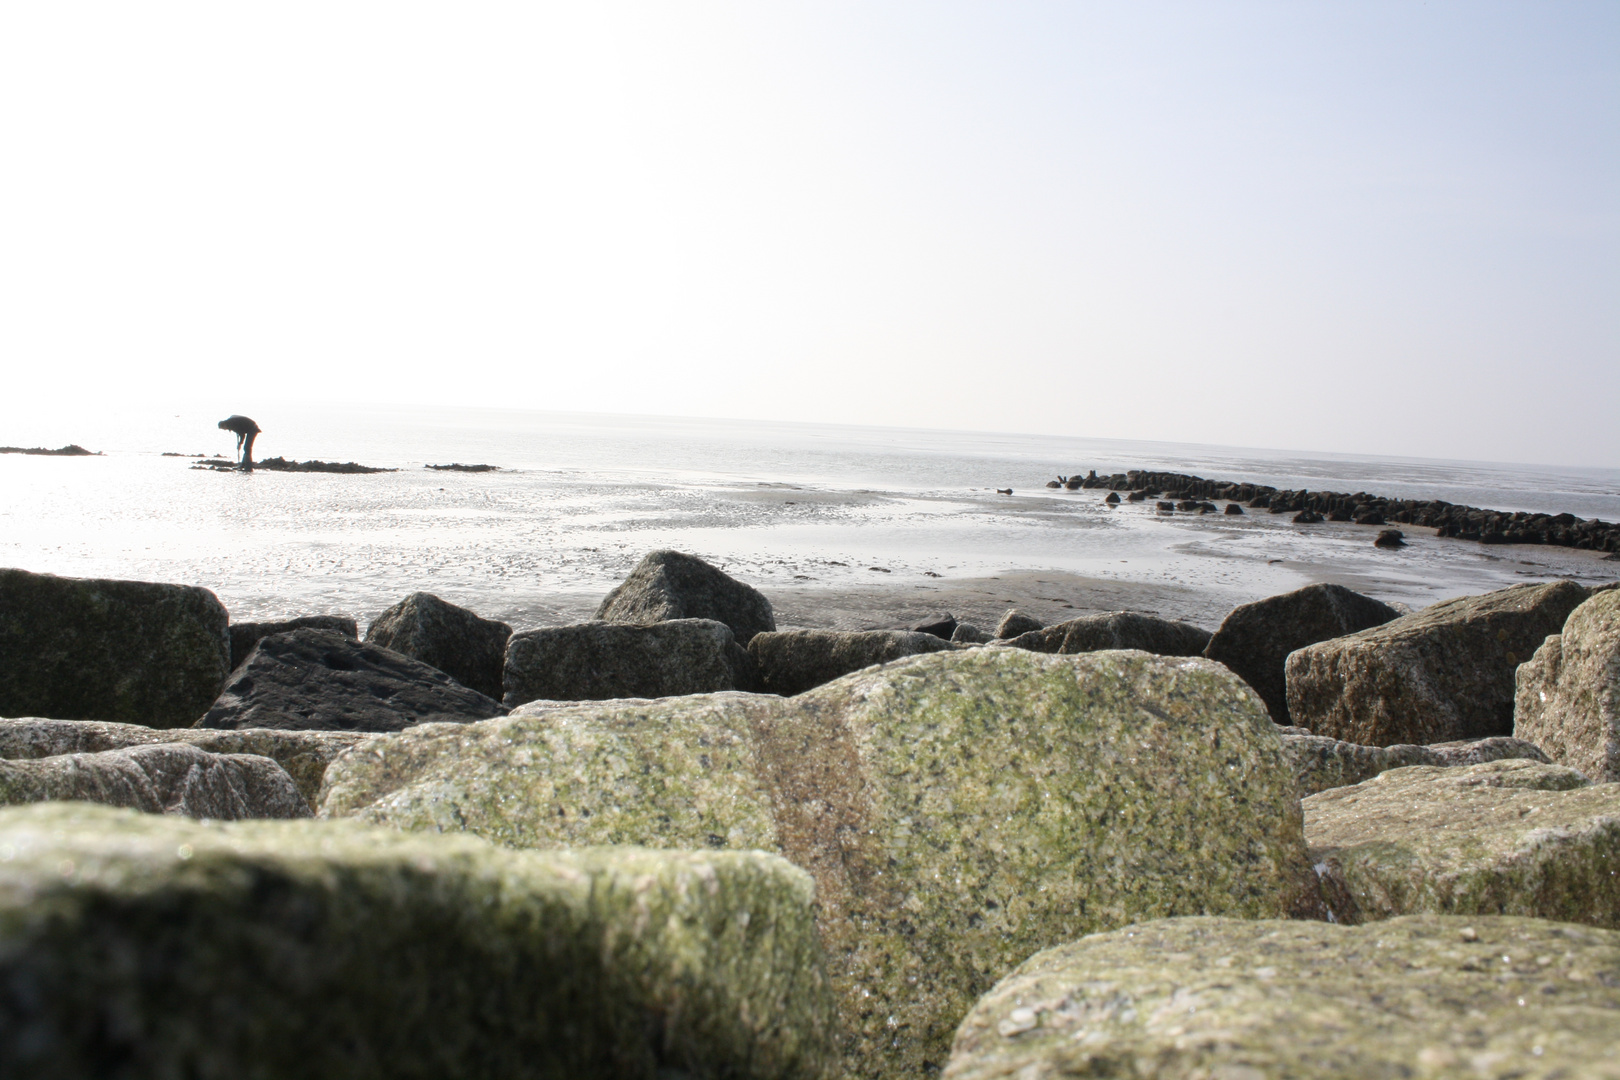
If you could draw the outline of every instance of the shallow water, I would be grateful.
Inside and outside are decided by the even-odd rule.
[[[231,452],[233,440],[202,413],[131,417],[70,436],[11,417],[0,443],[59,445],[70,438],[107,454],[93,459],[0,455],[0,563],[45,572],[195,583],[214,589],[238,619],[321,612],[351,613],[364,622],[409,591],[424,589],[521,628],[580,616],[647,551],[667,546],[703,555],[768,592],[772,586],[843,587],[961,579],[1018,570],[1059,570],[1101,579],[1194,587],[1229,605],[1328,579],[1416,608],[1445,597],[1563,575],[1595,583],[1620,578],[1620,564],[1562,548],[1482,546],[1407,530],[1411,545],[1395,553],[1372,548],[1374,529],[1342,524],[1298,526],[1262,511],[1240,517],[1161,516],[1145,505],[1106,508],[1098,491],[1052,491],[1041,486],[1058,473],[1153,468],[1262,483],[1427,498],[1491,507],[1620,518],[1620,471],[1297,454],[1201,446],[1009,435],[477,410],[378,408],[342,411],[305,409],[264,416],[256,455],[357,461],[401,470],[377,475],[206,473],[160,451]],[[478,474],[427,471],[422,465],[452,461],[499,464],[503,471]]]

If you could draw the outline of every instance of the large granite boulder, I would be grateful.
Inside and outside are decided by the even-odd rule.
[[[468,722],[503,714],[500,704],[456,682],[438,669],[372,644],[361,643],[329,631],[302,629],[263,638],[243,665],[234,672],[216,702],[197,723],[199,727],[221,729],[268,728],[286,730],[396,731],[426,721]]]
[[[0,760],[0,805],[50,801],[84,801],[137,810],[219,820],[311,817],[311,808],[280,764],[264,756],[232,754],[213,754],[184,743],[156,743],[94,753],[80,753],[26,760]]]
[[[469,610],[448,603],[429,593],[417,591],[378,616],[367,630],[365,640],[440,669],[468,687],[498,701],[504,693],[502,677],[507,642],[513,632],[507,623],[482,618]]]
[[[0,811],[0,1075],[11,1077],[337,1077],[820,1078],[829,1060],[830,1003],[812,919],[810,878],[779,858],[760,853],[621,850],[514,852],[468,837],[413,836],[333,822],[252,822],[211,825],[85,805],[48,804]]]
[[[1525,584],[1492,593],[1446,601],[1372,629],[1302,648],[1289,656],[1286,665],[1288,712],[1294,723],[1321,735],[1367,745],[1424,744],[1513,734],[1514,670],[1551,634],[1558,633],[1567,617],[1587,597],[1587,590],[1571,581],[1539,585]]]
[[[646,625],[595,622],[533,630],[513,635],[508,644],[504,670],[505,704],[509,707],[536,700],[598,700],[628,697],[661,697],[755,688],[757,677],[753,661],[724,623],[706,619],[678,619]]]
[[[745,646],[754,634],[776,630],[772,605],[759,591],[738,581],[701,559],[671,550],[658,550],[644,557],[631,574],[602,601],[594,618],[611,622],[645,625],[670,620],[708,619],[729,625],[738,643]]]
[[[327,630],[357,640],[359,636],[357,623],[352,617],[333,615],[299,616],[282,620],[230,624],[229,629],[232,671],[244,663],[259,641],[266,637],[299,629]]]
[[[217,697],[230,671],[227,613],[214,594],[203,588],[144,582],[67,578],[0,568],[0,715],[35,715],[74,720],[101,720],[167,728],[192,725]]]
[[[1130,612],[1115,612],[1081,617],[1004,640],[1000,644],[1042,653],[1073,654],[1104,650],[1130,649],[1166,656],[1197,656],[1202,654],[1210,638],[1209,632],[1188,623]]]
[[[184,743],[214,754],[253,755],[272,759],[289,775],[301,796],[313,809],[327,765],[336,757],[366,739],[380,736],[364,732],[332,731],[292,731],[256,728],[244,729],[151,729],[143,726],[84,721],[65,721],[37,718],[0,718],[0,759],[34,759],[66,754],[91,753],[159,743]]]
[[[1540,744],[1555,762],[1574,768],[1597,781],[1620,781],[1620,591],[1608,590],[1595,594],[1574,610],[1559,633],[1548,637],[1527,662],[1517,668],[1514,729],[1517,736]]]
[[[815,876],[820,927],[842,1020],[847,1076],[918,1076],[943,1065],[951,1032],[976,997],[1034,950],[1140,918],[1207,912],[1259,918],[1318,910],[1317,882],[1306,857],[1293,778],[1274,727],[1250,690],[1220,664],[1124,651],[1052,657],[1013,649],[978,648],[929,653],[859,672],[792,698],[732,693],[649,701],[528,707],[505,719],[468,726],[422,726],[338,759],[329,769],[319,812],[417,831],[468,831],[514,846],[557,847],[602,843],[771,850]]]
[[[1353,923],[1421,912],[1522,915],[1620,928],[1620,783],[1592,785],[1573,769],[1521,759],[1508,759],[1459,768],[1419,766],[1392,770],[1357,785],[1324,791],[1304,799],[1306,835],[1323,884],[1323,895],[1338,922]]]
[[[1400,617],[1400,613],[1388,605],[1335,584],[1314,584],[1294,591],[1236,607],[1226,617],[1207,645],[1203,655],[1232,669],[1260,694],[1275,722],[1284,725],[1290,724],[1286,698],[1285,663],[1289,654],[1308,645],[1372,628]]]
[[[1620,1025],[1620,936],[1618,932],[1524,918],[1412,916],[1359,928],[1309,922],[1196,917],[1157,920],[1079,940],[1035,955],[981,999],[958,1031],[945,1080],[1081,1077],[1153,1078],[1157,1080],[1264,1080],[1270,1078],[1470,1077],[1480,1080],[1616,1080],[1615,1031]]]
[[[953,647],[951,643],[927,632],[892,630],[853,632],[817,630],[762,632],[749,641],[748,650],[759,671],[759,689],[785,696],[792,696],[864,668],[913,655],[947,650]]]
[[[1550,760],[1536,745],[1515,738],[1503,737],[1451,742],[1432,746],[1398,745],[1387,747],[1363,746],[1321,736],[1282,733],[1284,749],[1293,767],[1302,797],[1330,788],[1354,785],[1392,769],[1421,765],[1444,767],[1457,767],[1510,758],[1519,758],[1545,763]]]

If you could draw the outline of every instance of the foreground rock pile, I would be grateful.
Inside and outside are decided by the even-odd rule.
[[[1449,601],[1408,616],[1337,586],[1315,586],[1234,609],[1217,631],[1124,611],[1044,626],[1014,610],[991,632],[945,617],[914,628],[852,633],[777,628],[768,599],[691,555],[656,552],[605,600],[591,623],[517,631],[420,592],[370,623],[327,615],[235,626],[205,589],[0,572],[0,716],[0,841],[0,1075],[838,1077],[1620,1076],[1612,1055],[1620,1000],[1620,594],[1560,581]]]

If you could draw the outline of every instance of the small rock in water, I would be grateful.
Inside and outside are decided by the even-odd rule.
[[[1111,492],[1105,497],[1104,502],[1111,505],[1116,505],[1121,502],[1121,498],[1117,492]]]
[[[1311,524],[1323,522],[1324,518],[1320,514],[1310,510],[1302,510],[1292,518],[1293,523],[1300,524]]]
[[[1226,505],[1224,512],[1227,515],[1243,515],[1244,512],[1240,504],[1232,502]]]
[[[1377,548],[1396,548],[1405,546],[1404,535],[1400,530],[1386,529],[1380,532],[1374,543]]]

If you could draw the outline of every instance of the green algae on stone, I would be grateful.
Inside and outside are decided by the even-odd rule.
[[[221,820],[309,818],[312,810],[283,768],[265,756],[241,754],[212,754],[185,743],[155,743],[85,754],[70,754],[27,760],[0,759],[0,805],[74,800],[157,813]]]
[[[1620,781],[1620,591],[1608,589],[1592,596],[1572,612],[1559,633],[1548,636],[1528,661],[1517,667],[1514,727],[1516,736],[1540,744],[1555,762],[1580,770],[1595,781]]]
[[[1354,923],[1418,913],[1522,915],[1620,929],[1620,783],[1592,785],[1572,769],[1520,759],[1496,761],[1462,768],[1411,767],[1393,770],[1355,786],[1331,789],[1304,800],[1306,834],[1328,904],[1339,922]]]
[[[343,731],[291,731],[271,729],[154,729],[140,725],[24,717],[0,719],[0,759],[32,759],[72,753],[93,753],[146,744],[183,742],[215,754],[249,754],[272,758],[290,775],[302,796],[313,809],[327,765],[340,754],[368,738],[388,738],[384,735]]]
[[[1620,1025],[1620,932],[1532,919],[1493,916],[1463,917],[1409,916],[1358,928],[1298,921],[1183,918],[1154,921],[1086,938],[1033,956],[978,1003],[959,1029],[945,1080],[1054,1080],[1059,1077],[1136,1078],[1147,1080],[1227,1080],[1451,1077],[1478,1080],[1615,1080],[1620,1074],[1614,1048]]]
[[[1506,758],[1520,758],[1546,762],[1546,755],[1534,744],[1513,737],[1495,737],[1422,746],[1408,744],[1385,747],[1364,746],[1321,736],[1284,733],[1282,739],[1285,751],[1296,773],[1301,798],[1331,788],[1353,785],[1393,769],[1420,765],[1457,767]]]
[[[319,812],[415,830],[466,830],[501,842],[537,846],[609,842],[766,847],[784,855],[816,878],[820,930],[838,1000],[850,1077],[916,1076],[943,1066],[953,1028],[980,993],[1037,949],[1142,918],[1203,913],[1259,918],[1315,911],[1316,891],[1304,844],[1297,792],[1277,734],[1257,697],[1228,670],[1210,661],[1114,651],[1069,657],[996,649],[939,652],[858,672],[794,698],[731,694],[560,707],[464,726],[424,726],[349,753],[330,766]]]
[[[184,1076],[200,1079],[304,1077],[818,1077],[828,1075],[831,1010],[811,913],[812,883],[802,871],[764,853],[655,851],[614,848],[540,853],[507,850],[467,836],[420,836],[338,822],[259,822],[212,825],[77,804],[46,804],[0,811],[0,1061],[0,1075],[21,1077]]]

